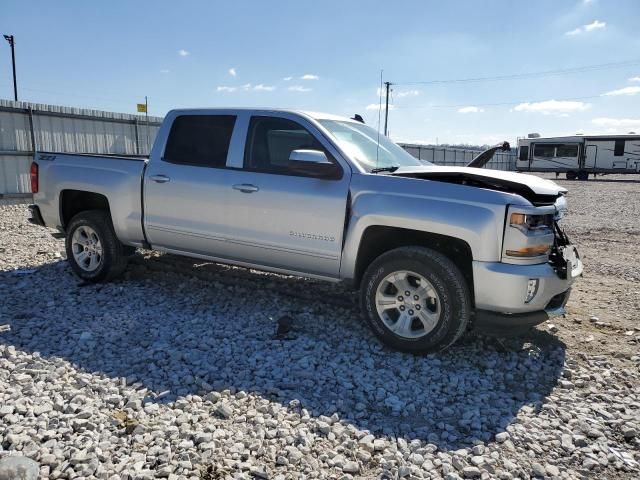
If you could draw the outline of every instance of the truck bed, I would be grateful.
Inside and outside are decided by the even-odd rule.
[[[76,154],[53,152],[37,152],[34,157],[39,169],[39,192],[34,194],[34,199],[39,206],[43,219],[47,226],[63,230],[70,219],[65,217],[65,212],[74,207],[68,205],[70,196],[79,196],[74,192],[89,192],[102,195],[108,204],[116,233],[123,243],[134,245],[144,245],[144,236],[142,222],[142,182],[147,158],[142,156],[82,154]]]

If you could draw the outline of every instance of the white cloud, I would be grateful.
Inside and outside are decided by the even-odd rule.
[[[458,108],[458,113],[464,113],[462,114],[471,113],[480,113],[485,111],[481,108],[474,106],[467,106],[459,109]]]
[[[377,110],[382,106],[377,103],[373,104],[370,104],[365,107],[366,110]],[[391,110],[395,109],[394,105],[389,105],[389,110]],[[384,111],[384,105],[383,103],[382,108]]]
[[[300,92],[308,92],[312,90],[311,88],[306,87],[299,85],[293,85],[289,87],[288,88],[289,91]]]
[[[302,80],[318,80],[319,78],[319,76],[312,74],[306,74],[302,76],[299,78]]]
[[[228,72],[231,76],[236,77],[237,73],[235,68],[230,68],[228,71]]]
[[[572,36],[578,35],[583,33],[590,32],[597,30],[606,29],[606,22],[602,22],[595,19],[592,23],[581,26],[565,33],[565,35]]]
[[[216,89],[217,92],[226,92],[231,93],[239,90],[250,91],[273,91],[277,88],[275,86],[265,85],[263,84],[253,85],[250,83],[239,86],[218,86]]]
[[[632,77],[627,80],[630,82],[640,82],[640,76],[634,76],[636,77]]]
[[[184,57],[190,55],[190,52],[186,50],[182,49],[178,51],[178,53],[179,55]]]
[[[568,101],[546,100],[548,101],[536,102],[528,102],[522,103],[514,107],[513,111],[524,112],[541,113],[546,115],[555,114],[557,115],[562,114],[566,114],[580,111],[584,111],[590,108],[590,104],[578,101]]]
[[[639,93],[640,93],[640,86],[630,86],[604,93],[603,95],[606,96],[612,96],[631,95],[635,95]]]
[[[253,88],[254,91],[271,91],[275,90],[276,87],[274,86],[270,86],[262,84],[257,84],[259,85],[255,85]]]
[[[286,81],[291,81],[293,77],[291,76],[286,76],[288,77],[284,77],[283,80]]]
[[[590,24],[585,25],[584,28],[585,31],[588,32],[596,30],[605,29],[606,27],[606,22],[601,22],[597,20],[596,20]]]
[[[600,117],[592,119],[592,123],[597,126],[601,127],[618,128],[632,128],[640,130],[640,118],[635,119],[631,118],[620,118]]]
[[[161,73],[165,74],[170,73],[170,70],[168,69],[161,69],[160,72]]]
[[[400,91],[393,94],[397,97],[400,98],[412,96],[416,96],[420,94],[420,90],[408,90],[406,91]]]

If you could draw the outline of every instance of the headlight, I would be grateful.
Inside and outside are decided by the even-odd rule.
[[[528,233],[535,234],[547,234],[553,232],[553,215],[549,214],[547,215],[534,215],[522,213],[512,213],[510,217],[510,226],[518,229],[527,235]]]
[[[555,209],[542,207],[527,208],[514,206],[510,208],[507,219],[508,219],[504,234],[503,253],[503,261],[508,263],[525,264],[532,264],[543,263],[547,261],[554,242],[554,233],[553,226]]]

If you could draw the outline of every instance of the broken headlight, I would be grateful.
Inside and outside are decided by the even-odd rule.
[[[508,214],[504,240],[503,255],[503,261],[511,263],[525,263],[529,264],[546,262],[554,242],[553,225],[553,210],[547,209],[541,213],[538,208],[530,209],[523,207],[512,207]]]

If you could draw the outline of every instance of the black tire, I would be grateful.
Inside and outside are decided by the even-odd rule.
[[[128,258],[127,254],[128,250],[118,239],[115,233],[109,213],[103,210],[90,210],[81,212],[74,216],[67,226],[65,246],[68,261],[74,273],[84,281],[95,283],[108,281],[122,274],[126,267]],[[99,264],[95,270],[88,271],[80,266],[75,258],[72,246],[73,236],[77,229],[84,226],[91,228],[96,234],[102,247],[102,252]]]
[[[420,354],[444,350],[453,344],[464,334],[470,319],[472,307],[469,286],[459,269],[449,258],[431,249],[420,247],[402,247],[387,252],[373,261],[364,274],[361,285],[361,305],[365,318],[373,331],[386,345],[401,351]],[[433,287],[439,297],[440,317],[432,330],[417,338],[409,338],[395,334],[385,323],[378,313],[376,305],[376,293],[380,285],[388,275],[397,271],[410,271],[423,276]]]
[[[568,171],[567,173],[566,171],[566,176],[567,180],[575,180],[577,176],[576,172],[574,171]]]
[[[578,180],[583,181],[587,181],[589,176],[589,173],[586,171],[579,171],[577,174],[577,176]]]

